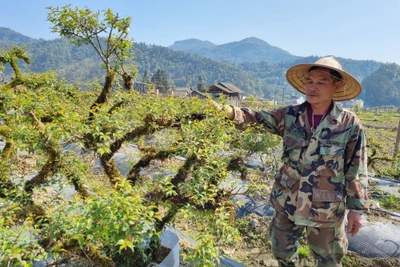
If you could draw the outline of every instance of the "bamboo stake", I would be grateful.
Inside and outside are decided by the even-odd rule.
[[[396,158],[398,152],[400,140],[400,122],[399,120],[399,125],[397,129],[397,136],[395,146],[394,153],[393,157]]]

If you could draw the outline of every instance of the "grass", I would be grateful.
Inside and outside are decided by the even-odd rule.
[[[396,211],[400,211],[400,198],[392,195],[391,196],[387,196],[379,199],[376,199],[380,204],[383,208],[392,210]]]

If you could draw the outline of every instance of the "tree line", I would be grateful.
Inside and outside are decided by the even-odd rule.
[[[297,94],[286,81],[285,74],[287,69],[294,64],[315,62],[319,57],[314,56],[306,57],[290,62],[284,62],[276,64],[265,62],[248,62],[237,64],[232,64],[225,62],[220,62],[196,55],[169,49],[165,47],[154,45],[148,45],[144,43],[135,43],[132,51],[135,56],[134,66],[138,72],[137,81],[147,80],[146,75],[151,79],[155,75],[155,80],[164,75],[168,76],[168,88],[179,87],[186,87],[197,88],[198,77],[201,77],[206,87],[219,82],[228,82],[234,84],[248,95],[270,99],[282,94],[282,91]],[[8,49],[16,44],[27,45],[27,52],[32,55],[32,61],[30,65],[21,65],[22,70],[37,72],[52,70],[59,74],[59,77],[75,83],[89,82],[95,79],[102,79],[102,69],[98,68],[99,58],[95,57],[86,43],[79,46],[74,46],[64,38],[59,38],[52,40],[30,40],[23,43],[24,39],[18,36],[17,40],[5,40],[10,33],[0,28],[0,49]],[[360,97],[368,106],[383,105],[398,105],[399,97],[396,92],[400,91],[397,79],[399,70],[397,64],[386,64],[370,60],[356,60],[339,58],[344,68],[362,83],[364,90]],[[6,69],[4,72],[7,78],[11,75],[12,69]],[[160,71],[165,72],[161,76]],[[161,86],[162,90],[167,87]],[[4,33],[5,38],[1,38]]]

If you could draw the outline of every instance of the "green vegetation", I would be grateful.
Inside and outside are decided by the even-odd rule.
[[[379,69],[363,80],[362,84],[363,90],[364,88],[365,101],[367,105],[372,106],[393,105],[399,107],[400,105],[400,92],[399,88],[400,76],[400,66],[394,64],[387,64],[380,67]]]
[[[178,87],[191,87],[195,89],[198,83],[199,76],[201,76],[204,82],[207,87],[217,82],[229,82],[235,84],[237,87],[250,94],[261,96],[268,93],[270,86],[265,82],[234,65],[215,61],[210,59],[178,51],[173,51],[165,47],[153,45],[147,45],[143,43],[135,43],[133,50],[135,57],[135,66],[140,74],[134,79],[141,82],[145,77],[146,70],[148,77],[152,77],[158,69],[164,69],[168,74],[169,78],[173,80],[174,85]],[[32,57],[32,64],[27,67],[22,65],[21,70],[26,71],[30,71],[39,73],[51,70],[59,74],[59,78],[64,78],[72,83],[86,83],[96,79],[103,79],[103,69],[98,67],[102,62],[95,54],[90,46],[83,44],[78,47],[73,45],[65,38],[60,38],[53,40],[37,40],[30,42],[27,46],[27,51]],[[7,50],[13,45],[20,44],[12,41],[0,41],[0,49]],[[8,78],[12,74],[12,69],[6,68],[4,72]],[[105,41],[101,37],[99,41]]]
[[[368,151],[369,158],[368,163],[370,170],[375,172],[375,176],[387,176],[400,179],[400,154],[395,154],[394,150],[397,134],[397,130],[400,119],[400,115],[396,111],[398,110],[388,107],[382,107],[369,110],[360,110],[358,114],[364,126],[367,135]]]
[[[256,247],[260,247],[265,246],[266,239],[267,237],[265,232],[257,232],[252,224],[251,218],[249,216],[236,220],[235,222],[235,226],[243,237],[243,241],[245,242],[246,246]]]
[[[184,40],[176,42],[168,48],[175,50],[179,50],[192,53],[211,58],[215,60],[236,63],[236,64],[246,62],[261,62],[263,61],[275,63],[290,61],[296,60],[301,57],[289,54],[288,52],[276,47],[270,45],[266,42],[260,39],[254,37],[250,37],[237,42],[233,42],[220,45],[216,45],[209,42],[195,39]]]
[[[161,93],[164,93],[172,90],[174,86],[172,85],[170,80],[165,70],[161,69],[157,69],[155,73],[151,79],[151,81]]]
[[[130,18],[120,18],[110,10],[99,13],[86,9],[74,9],[66,6],[62,8],[49,8],[49,19],[54,25],[53,30],[79,46],[89,45],[101,60],[105,77],[103,84],[93,80],[84,90],[64,80],[58,80],[53,71],[36,74],[21,72],[17,63],[19,58],[27,59],[24,48],[12,48],[0,54],[1,64],[13,65],[14,74],[11,81],[0,87],[0,114],[2,121],[0,132],[7,144],[0,155],[0,231],[1,243],[0,266],[32,265],[32,261],[47,258],[51,252],[56,261],[66,259],[72,255],[78,255],[99,266],[145,266],[158,259],[160,251],[160,235],[165,226],[172,223],[179,217],[194,223],[198,246],[185,251],[184,257],[200,266],[214,266],[223,246],[234,245],[240,241],[239,233],[234,225],[235,205],[231,200],[233,190],[222,186],[232,174],[246,180],[252,193],[262,190],[260,179],[249,174],[243,164],[243,158],[250,152],[258,152],[277,145],[278,141],[265,133],[261,139],[252,131],[237,131],[231,121],[226,120],[225,115],[201,99],[159,98],[154,95],[142,95],[132,90],[132,81],[137,73],[135,68],[129,68],[132,58],[132,42],[126,39]],[[117,167],[114,154],[134,143],[140,151],[140,159],[131,163],[129,173],[124,177]],[[160,161],[162,170],[168,174],[149,176],[141,172]],[[75,193],[69,198],[63,195],[63,188],[73,188]],[[100,163],[102,171],[92,172],[96,162]],[[94,37],[102,34],[109,36],[104,41]],[[79,152],[65,148],[71,145],[78,148]]]
[[[273,107],[255,97],[268,91],[281,90],[284,83],[283,64],[255,70],[254,75],[242,70],[247,65],[235,66],[177,52],[172,52],[166,48],[136,44],[139,49],[134,50],[132,41],[126,38],[131,18],[120,18],[110,10],[99,13],[86,9],[73,9],[68,6],[61,8],[49,8],[48,20],[54,24],[53,31],[66,38],[49,41],[31,41],[26,48],[3,40],[0,52],[0,71],[4,65],[12,77],[4,85],[0,85],[0,134],[6,143],[0,154],[0,266],[31,266],[33,260],[46,259],[51,253],[57,262],[75,254],[100,266],[145,266],[158,259],[160,252],[160,235],[165,226],[177,222],[186,222],[193,230],[190,236],[197,241],[198,246],[185,249],[183,257],[199,266],[214,266],[224,247],[237,247],[242,236],[252,244],[267,244],[264,233],[255,232],[247,219],[235,221],[236,203],[232,203],[233,190],[222,186],[233,175],[246,181],[247,193],[257,197],[266,196],[268,189],[267,178],[245,168],[243,161],[251,153],[272,155],[280,140],[255,127],[244,131],[237,131],[234,124],[226,119],[223,113],[208,105],[206,99],[160,98],[154,95],[142,95],[132,90],[134,80],[150,81],[158,69],[163,81],[168,80],[167,72],[173,76],[176,83],[202,88],[204,82],[229,80],[253,95],[243,102],[246,107],[269,109]],[[396,112],[366,111],[356,108],[366,128],[370,152],[370,169],[381,175],[400,177],[399,157],[395,157],[393,148],[399,117]],[[139,150],[138,159],[131,162],[127,176],[118,170],[114,155],[130,145],[135,145]],[[381,206],[399,210],[399,199],[394,197],[381,198]],[[75,193],[70,198],[63,196],[63,189],[73,188]],[[302,246],[299,251],[303,258],[308,256],[307,247]],[[376,66],[377,62],[369,62],[369,73]],[[38,49],[33,61],[28,52]],[[278,73],[277,77],[257,76]],[[154,175],[145,172],[155,167]],[[79,151],[67,149],[71,145]]]
[[[285,75],[287,68],[297,63],[315,62],[318,58],[313,56],[298,59],[289,54],[287,60],[269,61],[258,62],[246,60],[239,64],[233,64],[226,61],[218,61],[205,57],[180,51],[176,51],[160,46],[136,43],[133,49],[135,56],[135,63],[139,76],[134,79],[140,81],[148,80],[160,69],[165,71],[175,86],[197,88],[200,75],[206,87],[218,82],[228,82],[235,85],[249,95],[253,95],[258,98],[262,97],[270,99],[281,99],[283,90],[285,98],[300,96],[286,81]],[[102,69],[98,67],[102,60],[94,54],[90,45],[82,44],[78,47],[73,45],[65,38],[59,38],[54,40],[44,40],[26,39],[27,48],[27,52],[32,56],[32,64],[27,67],[21,66],[21,70],[26,71],[38,72],[53,71],[58,73],[60,77],[77,84],[89,82],[96,78],[103,79]],[[355,60],[339,58],[344,68],[355,76],[362,84],[365,89],[361,97],[369,106],[386,105],[398,105],[399,97],[396,93],[398,89],[399,70],[394,66],[370,60]],[[0,37],[7,40],[0,40],[0,49],[7,50],[13,45],[20,45],[25,39],[21,39],[17,34],[10,34],[9,30],[0,28]],[[8,68],[4,71],[8,79],[12,74],[12,70]],[[99,37],[100,43],[105,41],[104,37]],[[271,50],[269,54],[274,54]],[[277,53],[275,56],[280,57]]]
[[[392,195],[390,196],[386,196],[382,198],[378,198],[377,200],[384,209],[387,209],[400,212],[400,198]]]

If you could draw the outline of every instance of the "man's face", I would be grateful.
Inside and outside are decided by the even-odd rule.
[[[307,100],[310,104],[325,105],[330,105],[332,101],[333,95],[339,86],[340,81],[335,81],[330,74],[328,70],[324,70],[318,69],[310,72],[307,78],[307,82],[305,86],[305,91]]]

